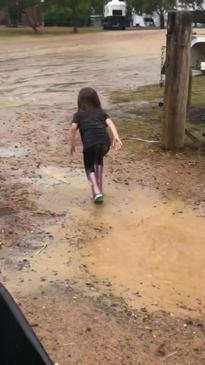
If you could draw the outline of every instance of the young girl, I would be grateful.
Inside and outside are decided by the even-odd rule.
[[[103,202],[103,196],[102,183],[103,181],[103,159],[110,149],[111,143],[109,135],[106,128],[109,127],[113,136],[113,146],[117,151],[120,150],[123,144],[120,139],[116,128],[113,122],[101,107],[101,103],[97,93],[93,88],[82,88],[78,97],[78,112],[74,114],[71,129],[71,143],[70,152],[71,157],[75,151],[75,139],[77,130],[79,129],[83,145],[84,164],[87,177],[91,185],[94,202]]]

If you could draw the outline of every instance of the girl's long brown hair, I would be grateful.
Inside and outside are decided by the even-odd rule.
[[[78,111],[87,111],[97,109],[101,109],[101,103],[99,97],[97,93],[93,88],[87,87],[81,89],[78,96]]]

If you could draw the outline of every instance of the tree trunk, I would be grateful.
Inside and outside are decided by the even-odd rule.
[[[32,17],[32,15],[31,17],[28,13],[27,15],[27,19],[29,26],[33,29],[35,33],[38,33],[38,29],[37,26],[34,21]]]
[[[165,29],[165,24],[164,11],[162,10],[160,10],[160,15],[159,13],[160,21],[160,29]]]
[[[36,33],[38,33],[39,30],[42,26],[43,20],[42,9],[40,6],[36,5],[36,6],[31,7],[24,10],[22,16],[22,24],[30,26],[34,31]]]
[[[164,96],[164,108],[162,120],[163,124],[162,139],[162,144],[164,148],[173,150],[173,151],[184,147],[185,129],[185,125],[187,118],[187,108],[189,101],[189,87],[191,87],[190,80],[191,54],[190,49],[192,25],[192,17],[190,12],[184,11],[178,12],[170,12],[168,21],[167,44],[166,67],[165,98]]]
[[[78,4],[77,0],[73,0],[72,3],[72,13],[73,29],[73,33],[76,33],[74,34],[78,33],[77,20],[77,2]]]
[[[31,26],[35,33],[37,34],[38,32],[38,28]]]

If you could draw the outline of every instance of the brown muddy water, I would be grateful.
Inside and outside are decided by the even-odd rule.
[[[36,291],[49,283],[58,283],[63,286],[70,285],[89,296],[97,297],[109,288],[113,295],[120,297],[133,309],[139,309],[145,307],[152,310],[164,310],[174,313],[181,314],[193,312],[195,317],[205,310],[205,294],[204,290],[205,274],[205,258],[204,243],[205,231],[204,218],[196,215],[180,201],[169,199],[162,199],[157,192],[137,187],[126,187],[117,185],[112,181],[105,186],[106,196],[104,206],[95,206],[89,198],[89,188],[86,184],[83,171],[75,168],[60,168],[56,166],[48,166],[40,169],[41,179],[38,183],[33,182],[36,190],[41,196],[37,202],[38,208],[38,214],[49,212],[57,217],[56,221],[41,228],[45,234],[45,239],[39,239],[38,233],[33,230],[28,238],[29,248],[21,247],[2,251],[5,262],[2,272],[8,288],[15,292],[17,290],[28,294]]]

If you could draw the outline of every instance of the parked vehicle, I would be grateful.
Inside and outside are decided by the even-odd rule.
[[[201,71],[199,72],[205,73],[205,36],[201,35],[194,35],[192,39],[191,46],[191,55],[192,69],[196,71]]]
[[[134,11],[133,10],[132,17],[132,25],[135,27],[155,27],[155,23],[154,18],[152,15],[146,14],[138,14]]]
[[[126,26],[127,18],[126,20],[127,10],[127,6],[126,1],[114,0],[112,0],[107,3],[104,8],[104,17],[102,23],[105,30],[117,29],[121,30],[125,30]]]

